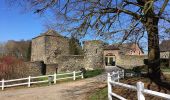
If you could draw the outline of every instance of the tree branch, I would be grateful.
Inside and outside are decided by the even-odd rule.
[[[165,9],[169,1],[170,0],[165,0],[164,3],[161,8],[158,14],[158,16],[161,16]]]
[[[111,8],[104,8],[106,9],[102,9],[102,13],[122,13],[120,12],[130,15],[138,20],[140,19],[140,15],[138,15],[138,14],[131,11],[125,9]]]

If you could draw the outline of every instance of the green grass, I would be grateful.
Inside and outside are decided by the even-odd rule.
[[[94,70],[87,70],[87,71],[84,75],[85,79],[86,78],[94,77],[103,73],[104,71],[104,69],[98,69]]]
[[[88,100],[108,100],[107,91],[107,87],[103,88],[93,93],[89,96]]]
[[[162,72],[170,72],[170,68],[161,68]]]

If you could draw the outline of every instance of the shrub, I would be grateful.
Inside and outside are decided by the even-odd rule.
[[[14,57],[10,56],[3,56],[5,57],[1,57],[0,60],[0,79],[7,79],[18,78],[18,76],[20,76],[23,71],[24,70],[20,70],[24,68],[22,66],[21,68],[21,64],[23,66],[24,63],[23,62],[21,59],[18,59]]]

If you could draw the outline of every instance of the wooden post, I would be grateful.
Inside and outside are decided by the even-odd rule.
[[[30,87],[31,83],[31,76],[29,76],[28,79],[28,87]]]
[[[73,73],[73,80],[76,80],[76,74],[74,70]]]
[[[119,70],[118,72],[117,75],[118,73],[117,79],[119,80],[117,80],[119,83],[120,75]]]
[[[138,100],[145,100],[144,94],[142,93],[144,89],[144,83],[140,82],[137,82],[137,96]]]
[[[2,90],[4,90],[4,87],[5,83],[4,79],[2,79]]]
[[[54,84],[56,84],[56,81],[57,75],[58,74],[54,73],[54,80],[53,78]]]
[[[110,84],[111,78],[110,73],[108,73],[107,78],[108,90],[108,100],[112,100],[112,95],[111,97],[112,89],[112,85]]]
[[[83,80],[84,77],[83,72],[81,72],[81,77]]]
[[[124,80],[124,74],[125,76],[124,70],[122,70],[122,77]]]

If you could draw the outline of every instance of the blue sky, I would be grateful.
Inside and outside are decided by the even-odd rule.
[[[31,12],[21,13],[21,11],[18,7],[18,9],[10,8],[5,4],[5,0],[1,0],[0,5],[0,42],[4,42],[8,40],[19,40],[23,39],[25,40],[30,39],[38,35],[43,32],[44,32],[45,29],[43,25],[43,19],[36,15]]]

